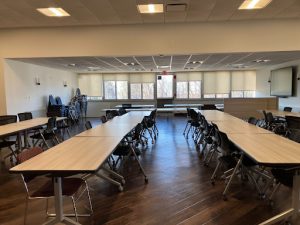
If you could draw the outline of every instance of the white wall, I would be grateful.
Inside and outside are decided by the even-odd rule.
[[[44,115],[48,101],[48,97],[51,93],[54,96],[60,96],[64,104],[68,104],[71,98],[74,94],[74,90],[78,87],[77,75],[74,73],[35,65],[11,60],[5,60],[4,65],[4,78],[5,78],[7,114],[15,114],[26,111],[32,112],[36,115]],[[41,85],[35,85],[35,77],[39,77]],[[67,81],[67,87],[63,87],[63,81]]]
[[[298,75],[299,78],[300,76],[300,69],[299,71],[300,65],[300,61],[295,61],[287,63],[286,63],[271,67],[269,67],[259,70],[257,70],[257,97],[266,97],[270,96],[270,85],[268,82],[271,72],[271,70],[282,68],[290,66],[294,66],[297,67]],[[296,90],[296,96],[292,97],[284,98],[279,98],[279,108],[281,109],[286,106],[288,106],[293,107],[293,111],[297,111],[300,112],[300,80],[298,81],[297,79]]]

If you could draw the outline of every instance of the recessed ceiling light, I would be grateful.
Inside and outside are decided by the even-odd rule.
[[[240,5],[239,10],[245,10],[256,9],[260,9],[265,7],[273,0],[246,0]]]
[[[55,8],[49,7],[51,8],[39,8],[36,10],[43,14],[50,17],[64,17],[69,16],[71,15],[67,13],[64,9],[60,8]]]
[[[170,68],[172,66],[167,65],[165,66],[157,66],[157,69],[161,69]]]
[[[189,62],[187,63],[189,64],[203,64],[203,61],[191,61]]]
[[[132,62],[128,63],[124,63],[124,65],[131,66],[135,66],[139,65],[139,64],[135,62]]]
[[[149,14],[158,13],[163,13],[164,11],[164,5],[162,4],[142,4],[140,5],[141,4],[137,5],[139,12],[143,14],[146,13],[151,13]]]
[[[75,67],[77,65],[75,63],[71,63],[67,65],[70,67]]]
[[[268,59],[258,59],[253,61],[253,62],[260,63],[269,62],[272,60]]]

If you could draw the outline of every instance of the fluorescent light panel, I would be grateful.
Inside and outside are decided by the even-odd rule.
[[[239,10],[243,10],[260,9],[266,7],[272,0],[246,0],[240,5]]]
[[[38,8],[37,11],[38,11],[46,16],[53,17],[64,17],[69,16],[71,15],[67,13],[64,9],[60,8],[54,8],[50,7],[52,8]]]
[[[141,5],[137,5],[139,12],[143,14],[146,13],[151,13],[149,14],[158,13],[163,13],[164,11],[164,5],[162,4],[145,4]]]

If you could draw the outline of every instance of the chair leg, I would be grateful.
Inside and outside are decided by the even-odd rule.
[[[74,197],[71,197],[73,205],[74,212],[75,214],[76,222],[78,222],[78,218],[76,205]]]
[[[239,160],[230,177],[229,181],[226,186],[223,193],[223,198],[226,199],[226,195],[228,191],[230,186],[231,186],[232,181],[236,174],[238,169],[239,169],[240,165],[241,164],[243,159],[243,155],[242,155]]]
[[[89,187],[88,186],[87,181],[85,181],[86,189],[89,202],[91,214],[93,214],[93,209],[90,195]]]
[[[28,199],[26,196],[25,206],[24,219],[24,225],[26,225],[27,218],[28,204]]]
[[[211,180],[212,184],[216,183],[215,182],[216,176],[217,178],[217,173],[219,169],[222,165],[222,162],[220,161],[218,161],[218,163],[212,175]]]

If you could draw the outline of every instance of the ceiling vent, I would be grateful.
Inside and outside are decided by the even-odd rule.
[[[177,3],[179,4],[167,4],[166,8],[166,12],[182,12],[186,11],[187,7],[187,4],[181,3]]]

